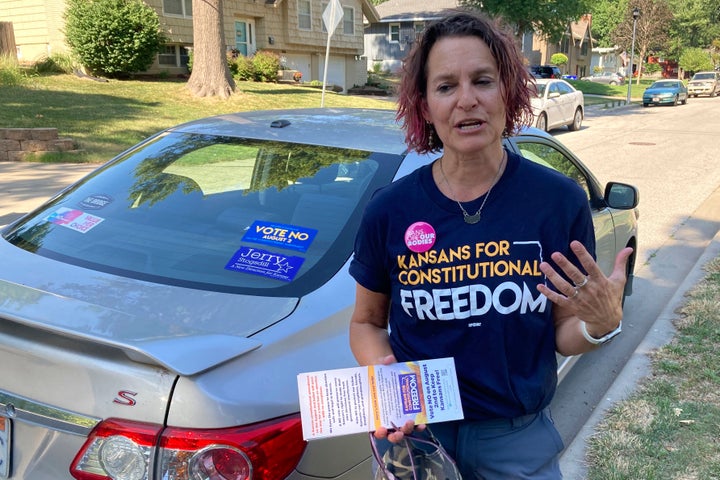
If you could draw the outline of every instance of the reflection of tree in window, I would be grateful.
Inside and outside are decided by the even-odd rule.
[[[535,162],[549,167],[562,173],[576,182],[586,193],[589,200],[590,194],[586,178],[580,170],[561,152],[549,145],[538,143],[523,142],[518,144],[522,154],[526,158]]]
[[[133,155],[146,155],[134,170],[135,183],[129,188],[129,199],[136,208],[144,204],[151,206],[179,191],[186,195],[196,192],[207,194],[231,190],[242,190],[245,194],[272,188],[282,191],[302,179],[312,178],[322,169],[331,165],[350,164],[366,160],[370,154],[364,151],[278,142],[257,141],[209,135],[191,135],[169,134],[158,138]]]

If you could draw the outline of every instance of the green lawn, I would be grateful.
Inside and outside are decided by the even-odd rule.
[[[167,127],[202,117],[232,112],[265,109],[320,107],[322,91],[308,86],[269,83],[239,82],[235,94],[228,100],[195,98],[186,90],[184,81],[170,80],[134,80],[98,82],[70,75],[28,76],[16,85],[0,85],[0,127],[57,127],[61,137],[69,137],[77,142],[83,154],[58,153],[44,156],[39,160],[49,162],[103,162],[147,137]],[[355,107],[395,109],[394,102],[385,98],[366,96],[353,96],[326,91],[325,96],[325,107]],[[569,81],[586,94],[586,104],[603,103],[605,99],[591,96],[596,95],[626,99],[627,86],[614,87],[590,82]],[[396,79],[374,74],[374,79],[390,89],[396,85]],[[643,80],[640,86],[633,85],[633,99],[637,100],[651,81]]]
[[[55,154],[43,156],[42,161],[103,162],[143,139],[165,128],[187,121],[207,116],[248,110],[312,107],[320,107],[322,92],[317,88],[269,83],[239,82],[235,93],[228,101],[212,98],[195,98],[185,88],[185,82],[175,81],[137,80],[98,82],[69,75],[27,77],[19,86],[0,85],[0,127],[20,128],[39,127],[58,128],[60,136],[70,137],[79,144],[84,154]],[[378,97],[352,96],[326,91],[324,106],[395,109],[394,102]]]

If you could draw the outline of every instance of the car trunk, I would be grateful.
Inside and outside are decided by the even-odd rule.
[[[44,480],[70,479],[69,466],[92,428],[101,420],[114,417],[164,425],[177,378],[200,374],[259,347],[260,343],[246,337],[286,317],[297,305],[297,299],[252,297],[163,286],[71,266],[27,252],[10,256],[7,250],[17,248],[0,241],[0,253],[5,279],[12,273],[13,281],[0,280],[0,419],[0,472],[3,479],[3,464],[8,465],[13,478]],[[165,317],[157,313],[159,304],[172,305]]]
[[[133,362],[116,349],[66,337],[26,325],[15,323],[3,317],[0,323],[0,416],[6,417],[5,430],[13,432],[8,437],[9,449],[0,454],[0,459],[10,451],[14,452],[9,463],[14,477],[39,480],[71,478],[68,471],[71,462],[85,440],[90,430],[103,417],[129,417],[162,424],[176,375],[161,367]]]

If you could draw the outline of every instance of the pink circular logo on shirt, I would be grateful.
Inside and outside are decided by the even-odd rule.
[[[429,224],[425,222],[416,222],[409,226],[405,233],[405,243],[410,250],[417,253],[421,253],[429,250],[434,244],[436,240],[436,233],[433,227]]]

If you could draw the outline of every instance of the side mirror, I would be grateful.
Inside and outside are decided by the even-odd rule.
[[[548,94],[548,99],[560,97],[560,93],[556,92],[552,92]]]
[[[637,188],[631,185],[617,182],[609,182],[606,186],[604,195],[604,199],[608,207],[618,209],[626,210],[636,208],[639,202],[639,192]]]

